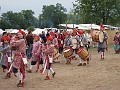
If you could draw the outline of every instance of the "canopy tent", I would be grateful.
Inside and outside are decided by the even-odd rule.
[[[42,34],[42,31],[45,31],[45,33],[48,32],[44,29],[36,28],[32,33],[32,34],[36,34],[37,35]]]
[[[8,33],[11,33],[14,29],[6,29],[4,30]]]
[[[3,34],[4,31],[1,29],[0,30],[0,34]]]
[[[28,34],[28,31],[26,30],[23,31],[27,34]]]
[[[79,24],[78,29],[87,30],[91,30],[87,27],[85,27],[80,25]]]
[[[78,25],[85,27],[90,29],[88,30],[95,29],[100,30],[100,25],[92,24],[80,24]],[[105,29],[109,29],[107,28],[105,27]]]
[[[18,33],[19,30],[15,29],[10,32],[11,33]]]
[[[120,30],[120,27],[117,27],[109,25],[103,25],[106,27],[110,29],[111,30]]]
[[[75,24],[58,24],[61,26],[69,28],[73,28],[71,29],[78,27],[78,29],[89,30],[89,28],[79,25]]]
[[[87,30],[95,29],[100,30],[100,26],[95,24],[78,24],[80,25],[74,24],[58,24],[61,26],[70,28],[74,28],[78,27],[78,29]],[[105,29],[109,29],[107,28],[105,27]]]

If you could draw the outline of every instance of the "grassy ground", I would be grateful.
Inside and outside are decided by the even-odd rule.
[[[5,75],[2,71],[1,66],[0,69],[0,90],[20,90],[18,89],[27,90],[120,90],[120,54],[114,54],[114,52],[113,45],[109,45],[108,50],[109,51],[105,52],[105,60],[101,60],[100,57],[100,56],[97,52],[97,48],[92,48],[88,51],[92,54],[90,64],[86,66],[77,66],[79,62],[79,60],[72,60],[72,64],[70,65],[66,65],[65,63],[65,59],[62,54],[59,59],[60,59],[61,63],[57,63],[53,64],[53,69],[55,70],[56,74],[56,76],[50,80],[48,81],[44,80],[45,76],[46,75],[40,75],[39,71],[38,73],[35,72],[36,68],[36,65],[33,69],[33,72],[29,74],[30,73],[26,73],[25,87],[23,88],[17,88],[16,85],[18,83],[18,79],[12,74],[12,77],[9,79],[4,79]]]

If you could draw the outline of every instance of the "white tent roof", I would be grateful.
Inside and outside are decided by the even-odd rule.
[[[74,28],[78,27],[78,29],[89,30],[89,28],[79,25],[75,24],[66,24],[68,25],[64,24],[60,24],[60,26],[66,27],[66,26],[70,28],[71,28],[75,27]]]
[[[90,29],[95,29],[100,30],[100,26],[95,24],[78,24],[81,26],[86,27]],[[104,28],[107,29],[109,28]]]
[[[36,28],[32,33],[32,34],[36,34],[37,35],[42,34],[42,31],[45,31],[46,34],[46,32],[45,29]]]
[[[10,33],[15,29],[5,29],[6,32]]]
[[[112,30],[118,30],[120,27],[117,27],[109,25],[103,25],[106,27],[111,29]]]
[[[1,29],[0,30],[0,34],[3,34],[4,31]]]
[[[15,29],[10,32],[11,33],[18,33],[19,30]]]

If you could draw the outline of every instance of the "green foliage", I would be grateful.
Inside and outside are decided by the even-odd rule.
[[[36,26],[37,27],[38,20],[33,16],[34,12],[31,10],[21,10],[23,11],[16,13],[11,12],[13,11],[8,11],[7,13],[3,13],[1,17],[0,24],[0,28],[4,29],[9,28],[22,29],[20,28],[25,29],[30,26]]]
[[[78,14],[74,14],[73,10],[71,10],[71,12],[67,14],[67,19],[66,23],[73,24],[73,23],[76,24],[80,24],[80,16]]]
[[[4,30],[7,29],[11,28],[11,27],[10,23],[5,20],[0,20],[0,28]]]
[[[34,26],[30,26],[26,29],[29,31],[34,31],[35,30]]]
[[[40,26],[47,27],[59,27],[57,26],[61,23],[64,23],[65,22],[67,18],[67,14],[65,14],[66,10],[61,4],[57,3],[56,5],[48,5],[50,6],[44,5],[43,7],[42,14],[39,16]]]
[[[34,14],[35,13],[31,10],[22,10],[21,12],[15,13],[11,11],[6,12],[8,13],[3,13],[0,20],[0,28],[3,29],[9,28],[18,29],[22,29],[20,28],[25,29],[29,27],[29,26],[33,26],[37,28],[37,27],[40,28],[49,28],[56,27],[54,28],[59,27],[57,26],[61,23],[65,23],[65,22],[67,18],[66,10],[61,4],[57,3],[56,5],[48,5],[50,6],[44,5],[43,8],[42,13],[43,11],[43,13],[39,15],[38,19],[33,16]],[[30,30],[32,30],[34,29],[31,29],[31,27],[30,28]]]
[[[73,4],[75,9],[74,8],[75,13],[79,14],[80,16],[81,22],[84,23],[92,23],[101,24],[99,23],[107,24],[118,25],[116,24],[120,23],[120,20],[117,18],[120,18],[120,0],[76,0],[76,3]]]

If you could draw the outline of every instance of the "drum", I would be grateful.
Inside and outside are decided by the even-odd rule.
[[[99,36],[99,42],[102,43],[103,43],[104,39],[104,32],[102,31],[100,31]]]
[[[76,49],[77,45],[77,41],[76,38],[73,37],[72,40],[73,47],[71,48]]]
[[[68,58],[72,56],[72,54],[73,54],[71,49],[65,49],[63,52],[65,58]]]
[[[92,33],[92,41],[95,42],[99,42],[99,32],[101,31],[94,30]]]
[[[57,49],[54,49],[53,56],[53,60],[57,59],[60,55]]]
[[[84,48],[80,48],[77,53],[79,56],[80,57],[84,60],[88,60],[86,59],[90,56],[89,55],[88,51]]]
[[[98,42],[102,43],[104,40],[104,32],[95,30],[92,32],[92,38],[93,42]]]

